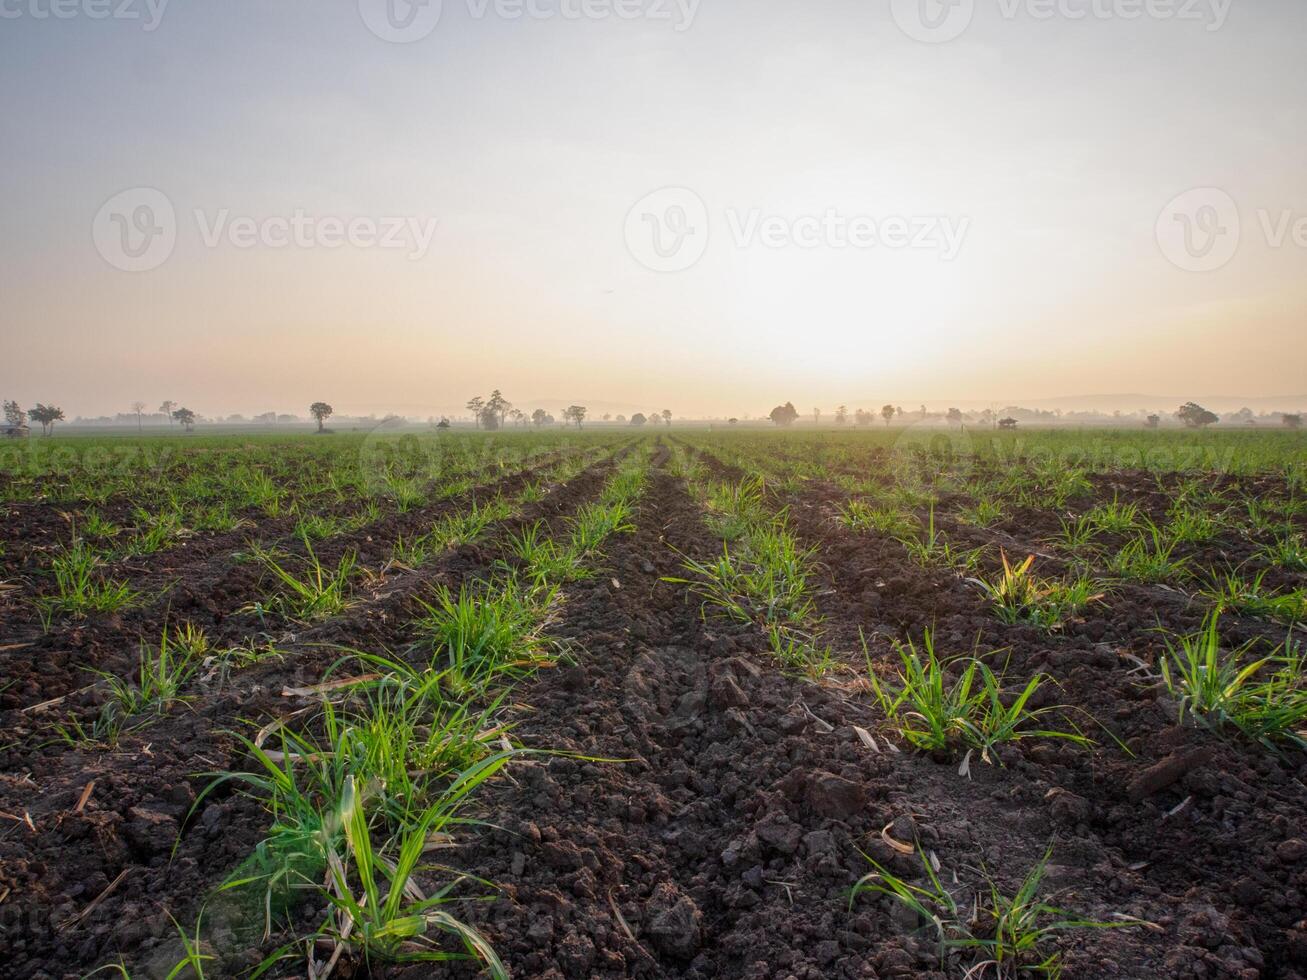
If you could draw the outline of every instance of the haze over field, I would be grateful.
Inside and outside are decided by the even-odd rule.
[[[135,399],[179,398],[199,413],[298,411],[322,397],[346,413],[440,414],[489,389],[698,415],[761,414],[775,404],[1030,404],[1075,393],[1150,392],[1183,400],[1216,391],[1242,403],[1302,391],[1307,358],[1307,185],[1301,180],[1307,119],[1307,8],[1297,0],[1216,0],[1143,6],[1122,0],[978,0],[947,8],[934,0],[839,0],[800,7],[775,0],[485,2],[458,0],[422,7],[376,3],[127,3],[102,20],[89,0],[52,17],[48,0],[9,0],[0,19],[0,395],[88,416],[124,412]]]

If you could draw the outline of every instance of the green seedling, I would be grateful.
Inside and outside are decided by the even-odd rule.
[[[842,525],[854,531],[863,532],[872,531],[900,539],[911,538],[918,533],[919,527],[915,518],[892,507],[877,507],[861,500],[850,500],[841,507],[839,520]]]
[[[551,645],[543,636],[543,626],[557,592],[553,587],[523,588],[511,581],[497,586],[488,585],[477,592],[464,585],[456,595],[446,586],[437,587],[431,602],[417,600],[425,614],[412,623],[431,655],[433,668],[444,671],[447,685],[456,692],[484,689],[499,678],[512,679],[552,662]]]
[[[961,901],[942,882],[929,856],[920,857],[926,883],[917,886],[895,875],[868,857],[875,870],[860,880],[851,891],[850,906],[861,895],[882,895],[914,912],[923,925],[934,930],[942,955],[965,955],[973,964],[965,972],[968,977],[988,976],[988,971],[1001,980],[1011,980],[1033,974],[1053,978],[1061,976],[1060,952],[1049,948],[1059,932],[1088,928],[1121,928],[1142,925],[1140,921],[1104,922],[1077,918],[1040,898],[1052,851],[1052,846],[1026,875],[1015,892],[1009,895],[990,874],[981,871],[982,885],[965,891]]]
[[[351,605],[349,594],[350,581],[358,574],[359,569],[355,552],[349,551],[342,555],[334,569],[324,566],[315,553],[308,539],[303,538],[306,556],[300,563],[304,573],[297,574],[285,559],[280,559],[270,551],[254,546],[251,552],[273,576],[281,588],[280,593],[258,606],[258,611],[268,610],[277,611],[289,619],[304,622],[316,621],[340,614]]]
[[[1255,659],[1250,655],[1255,641],[1226,652],[1219,633],[1220,612],[1210,614],[1197,634],[1166,638],[1167,654],[1160,661],[1162,682],[1169,693],[1178,700],[1180,717],[1192,716],[1215,728],[1231,727],[1269,747],[1288,741],[1307,748],[1307,684],[1301,648],[1290,638],[1266,656]]]
[[[1096,593],[1093,583],[1085,576],[1068,581],[1039,579],[1032,572],[1034,555],[1014,567],[1003,553],[1003,573],[997,580],[973,579],[993,604],[995,612],[1002,621],[1009,624],[1027,623],[1048,630],[1055,629],[1093,602],[1102,598],[1102,593]]]
[[[81,617],[90,613],[113,613],[134,604],[140,596],[124,582],[103,579],[96,573],[102,559],[81,538],[75,538],[72,543],[59,551],[51,559],[51,570],[56,590],[35,600],[47,630],[55,613]]]
[[[985,761],[991,761],[991,749],[999,744],[1035,737],[1058,738],[1084,744],[1089,741],[1081,735],[1040,726],[1040,719],[1062,710],[1054,705],[1031,709],[1030,703],[1043,684],[1053,682],[1044,674],[1035,675],[1013,694],[1004,690],[1003,678],[977,658],[940,659],[936,654],[931,631],[926,630],[921,652],[911,642],[897,645],[900,666],[894,678],[881,678],[868,662],[868,676],[879,707],[911,746],[926,752],[978,750]]]
[[[1146,522],[1145,531],[1129,541],[1106,562],[1106,569],[1110,575],[1123,580],[1146,584],[1153,584],[1173,581],[1184,573],[1188,558],[1173,558],[1177,544],[1174,539],[1168,539],[1152,522]]]

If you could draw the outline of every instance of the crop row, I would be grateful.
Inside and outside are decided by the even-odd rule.
[[[455,588],[439,582],[409,597],[397,649],[368,652],[342,649],[316,686],[310,705],[239,737],[252,766],[214,774],[192,810],[233,791],[267,813],[267,831],[255,849],[210,895],[187,934],[195,937],[248,922],[253,911],[267,934],[286,940],[268,951],[261,969],[282,969],[282,962],[308,953],[319,976],[328,976],[341,960],[475,958],[499,976],[504,971],[489,943],[457,916],[458,905],[490,884],[430,867],[423,856],[437,840],[468,824],[462,813],[483,783],[525,750],[513,743],[505,716],[508,690],[558,658],[560,650],[548,630],[567,583],[591,574],[591,565],[609,536],[627,531],[644,483],[648,453],[643,449],[620,464],[594,502],[580,505],[559,535],[538,520],[501,539],[501,557]],[[203,638],[181,629],[142,654],[143,677],[167,675],[166,683],[122,684],[135,693],[130,707],[111,700],[133,726],[163,716],[203,666]],[[179,941],[179,963],[200,972],[209,956],[196,941]],[[154,694],[151,704],[140,703],[144,691]]]

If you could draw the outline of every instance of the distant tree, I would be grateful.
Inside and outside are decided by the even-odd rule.
[[[1302,427],[1303,421],[1301,414],[1289,414],[1287,413],[1282,415],[1282,422],[1285,427],[1293,429],[1298,429]]]
[[[648,420],[646,416],[642,413],[637,413],[631,416],[629,424],[633,426],[644,426]]]
[[[494,412],[500,427],[502,427],[508,412],[513,408],[512,404],[505,399],[499,389],[495,389],[485,404],[486,408]]]
[[[1015,429],[1018,424],[1018,419],[1007,417],[1000,420],[998,423],[999,428],[1007,430]]]
[[[963,415],[960,409],[952,407],[947,410],[947,421],[951,424],[960,426],[963,422]]]
[[[25,427],[27,416],[16,401],[6,400],[3,404],[5,418],[7,427],[16,429]]]
[[[142,416],[147,404],[140,400],[132,402],[131,409],[136,416],[138,421],[138,434],[142,429]]]
[[[482,407],[479,419],[480,427],[488,431],[497,431],[500,427],[501,420],[500,415],[496,408],[488,401]]]
[[[547,412],[542,409],[538,408],[531,413],[531,419],[534,425],[538,427],[545,425],[549,417]]]
[[[813,407],[812,413],[814,424],[819,425],[822,417],[822,410],[817,407]]]
[[[993,426],[996,422],[997,417],[995,412],[988,408],[979,413],[978,419],[981,424]]]
[[[607,422],[612,420],[612,413],[604,413],[601,417],[603,421]]]
[[[927,417],[928,413],[926,406],[923,404],[919,407],[919,411],[918,413],[921,419],[925,419]]]
[[[587,414],[587,407],[576,405],[570,405],[564,412],[564,418],[574,423],[579,430]]]
[[[904,413],[902,406],[896,406],[895,409],[897,415],[901,417]]]
[[[1177,418],[1188,428],[1202,428],[1220,421],[1218,416],[1195,403],[1191,402],[1184,405],[1175,413]]]
[[[334,410],[331,405],[320,401],[312,404],[309,410],[311,415],[318,422],[318,433],[324,432],[324,421],[333,414]]]
[[[446,417],[442,417],[435,427],[439,430],[449,430],[451,427],[451,421]]]
[[[873,414],[861,408],[855,411],[854,419],[856,424],[862,426],[869,425],[873,419]]]
[[[164,414],[168,419],[170,427],[174,422],[174,410],[177,406],[177,402],[170,400],[164,400],[158,411]]]
[[[526,422],[527,416],[522,410],[515,408],[510,411],[509,416],[513,420],[515,425],[523,426]]]
[[[475,423],[479,428],[485,404],[485,400],[479,395],[468,400],[465,406],[472,414]]]
[[[38,403],[37,407],[27,412],[29,418],[42,425],[43,433],[47,435],[51,434],[55,423],[66,419],[63,410],[53,405],[48,406]]]
[[[615,422],[619,424],[626,424],[627,420],[626,416],[622,414],[618,414],[615,418]]]
[[[196,417],[195,413],[187,408],[183,407],[173,411],[172,416],[176,421],[183,425],[187,432],[192,432]]]
[[[793,424],[798,418],[798,412],[790,401],[783,405],[774,407],[767,417],[775,424],[781,427],[787,427]]]
[[[848,408],[844,405],[839,405],[835,411],[834,416],[835,423],[841,425],[846,424],[848,416]]]
[[[667,427],[671,427],[672,413],[670,409],[664,409],[661,414],[665,424]]]
[[[1153,429],[1159,428],[1161,420],[1160,416],[1156,414],[1149,414],[1146,419],[1146,424],[1148,428]]]
[[[881,414],[884,420],[887,427],[895,415],[895,406],[887,404],[881,408]]]
[[[728,419],[728,424],[733,426],[739,424],[739,419],[734,417]]]

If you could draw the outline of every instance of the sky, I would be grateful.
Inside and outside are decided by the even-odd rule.
[[[700,0],[281,0],[0,0],[0,397],[59,403],[70,416],[110,414],[169,398],[203,414],[299,412],[321,398],[343,413],[443,414],[496,387],[523,408],[589,401],[615,411],[669,407],[679,416],[764,414],[778,401],[807,406],[1012,402],[1116,392],[1300,395],[1307,390],[1307,170],[1307,5],[1298,0]]]

